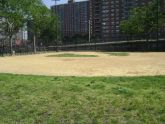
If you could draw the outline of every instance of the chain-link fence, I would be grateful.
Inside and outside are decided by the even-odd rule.
[[[28,41],[19,40],[19,41],[14,40],[12,46],[12,50],[11,52],[11,47],[9,42],[8,39],[7,40],[3,41],[5,40],[1,40],[0,45],[0,56],[7,56],[12,54],[15,55],[29,54],[33,54],[34,52],[34,46],[32,42]],[[38,53],[47,51],[47,47],[41,46],[36,46],[36,49]]]

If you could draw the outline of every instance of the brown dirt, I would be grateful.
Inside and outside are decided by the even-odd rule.
[[[0,73],[4,73],[25,74],[41,75],[62,76],[134,76],[155,75],[165,75],[165,53],[132,53],[131,52],[129,56],[110,56],[104,53],[94,52],[76,52],[76,55],[77,54],[82,54],[99,55],[99,57],[83,57],[85,58],[80,57],[72,58],[50,57],[46,57],[47,55],[58,54],[60,53],[56,53],[39,54],[35,55],[17,56],[7,57],[0,57]],[[75,53],[74,51],[70,53]]]

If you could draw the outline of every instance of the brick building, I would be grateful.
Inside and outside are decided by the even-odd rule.
[[[121,40],[123,36],[122,35],[119,28],[120,28],[119,26],[121,21],[128,18],[130,14],[130,10],[135,7],[142,6],[146,5],[150,0],[90,0],[90,19],[92,22],[92,26],[91,24],[92,30],[92,34],[93,36],[98,38],[102,40],[100,41],[108,41]]]
[[[54,11],[56,13],[60,20],[61,30],[62,37],[68,36],[66,37],[71,37],[77,34],[81,35],[85,35],[88,34],[88,28],[89,12],[89,1],[76,2],[73,0],[69,0],[67,4],[63,4],[54,6],[51,7],[52,11]]]

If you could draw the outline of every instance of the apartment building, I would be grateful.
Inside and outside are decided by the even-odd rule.
[[[91,27],[92,25],[92,35],[100,39],[104,42],[107,41],[121,40],[123,36],[121,32],[120,31],[120,22],[125,19],[129,19],[128,18],[130,14],[130,10],[135,7],[142,6],[146,5],[150,0],[90,0],[90,19],[92,22]]]
[[[63,4],[54,6],[51,7],[52,11],[54,11],[57,16],[59,17],[62,37],[71,37],[77,34],[84,35],[88,34],[88,29],[89,11],[89,1],[76,2],[73,0],[69,0],[67,4]]]

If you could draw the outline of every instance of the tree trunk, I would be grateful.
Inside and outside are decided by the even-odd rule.
[[[35,38],[33,40],[33,45],[35,55],[36,53],[36,37],[35,34],[33,38]]]
[[[10,54],[13,55],[13,47],[12,36],[9,36],[10,48]]]
[[[5,45],[4,47],[5,43],[4,42],[6,41],[3,40],[2,52],[2,56],[4,56],[4,52],[5,48],[4,50]]]

